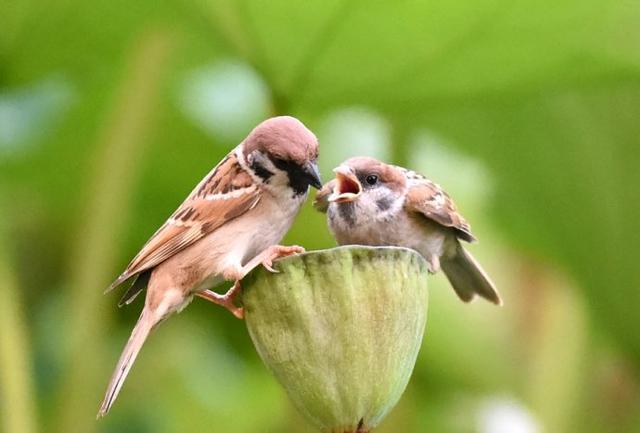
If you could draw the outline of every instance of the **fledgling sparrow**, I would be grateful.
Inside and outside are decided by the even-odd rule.
[[[272,259],[304,251],[301,247],[277,245],[289,229],[307,196],[309,186],[322,187],[317,167],[318,145],[315,135],[298,120],[292,117],[283,116],[269,119],[261,123],[202,180],[182,204],[149,240],[124,271],[107,290],[112,289],[129,280],[134,280],[118,305],[129,304],[147,286],[147,292],[144,307],[119,360],[98,413],[98,417],[104,416],[110,409],[138,353],[151,330],[173,313],[181,311],[196,295],[225,307],[238,317],[243,318],[243,310],[234,305],[234,299],[240,289],[239,281],[252,269],[261,264],[271,270]],[[211,289],[225,280],[235,281],[234,286],[224,295],[216,294]]]
[[[461,300],[467,302],[473,299],[476,294],[500,306],[502,301],[491,279],[468,251],[463,248],[460,241],[475,242],[470,226],[458,212],[453,202],[446,192],[438,185],[419,174],[401,167],[386,164],[369,157],[356,157],[346,161],[334,170],[336,178],[325,185],[317,195],[313,206],[327,214],[329,227],[339,244],[355,244],[381,246],[387,245],[407,247],[416,250],[427,260],[430,273],[436,273],[441,267]]]

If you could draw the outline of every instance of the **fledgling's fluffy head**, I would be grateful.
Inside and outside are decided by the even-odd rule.
[[[250,168],[266,183],[274,187],[288,185],[296,194],[306,193],[309,185],[318,188],[322,187],[317,167],[318,149],[318,142],[316,137],[304,124],[294,117],[286,116],[280,116],[265,120],[256,127],[243,142],[244,155]]]
[[[337,222],[349,225],[361,224],[369,221],[387,218],[401,209],[407,185],[407,180],[402,170],[398,167],[390,165],[369,157],[356,157],[347,160],[335,169],[336,178],[326,186],[316,199],[316,207],[322,210],[329,208],[330,215],[335,215]]]

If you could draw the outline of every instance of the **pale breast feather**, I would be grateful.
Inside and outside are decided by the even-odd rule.
[[[107,290],[112,289],[133,276],[143,271],[151,269],[228,222],[255,207],[261,198],[261,190],[239,163],[236,155],[233,151],[226,157],[200,182],[184,202],[148,241],[120,276]]]

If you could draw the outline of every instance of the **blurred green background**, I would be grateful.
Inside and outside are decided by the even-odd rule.
[[[640,85],[640,4],[637,0],[413,1],[242,1],[184,0],[87,2],[83,1],[0,0],[0,431],[10,433],[91,432],[312,432],[258,359],[243,325],[226,311],[199,300],[159,328],[147,342],[111,414],[97,423],[95,414],[114,365],[141,308],[141,301],[118,310],[118,294],[102,295],[103,290],[202,177],[259,121],[274,114],[294,114],[315,131],[321,142],[321,167],[326,180],[337,163],[351,155],[367,154],[414,168],[443,185],[453,195],[481,242],[470,247],[499,285],[506,303],[501,309],[479,301],[466,306],[458,301],[441,274],[431,278],[430,314],[422,350],[408,390],[378,432],[475,432],[479,433],[640,432]],[[334,246],[323,219],[308,203],[286,240],[313,249]]]

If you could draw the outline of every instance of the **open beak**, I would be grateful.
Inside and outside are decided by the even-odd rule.
[[[321,189],[323,185],[320,176],[319,170],[317,164],[314,162],[307,162],[304,167],[304,172],[308,180],[310,185],[317,189]]]
[[[328,201],[342,203],[354,201],[362,192],[362,186],[352,170],[346,166],[340,166],[334,169],[334,173],[336,174],[336,185],[332,194],[328,197]]]

